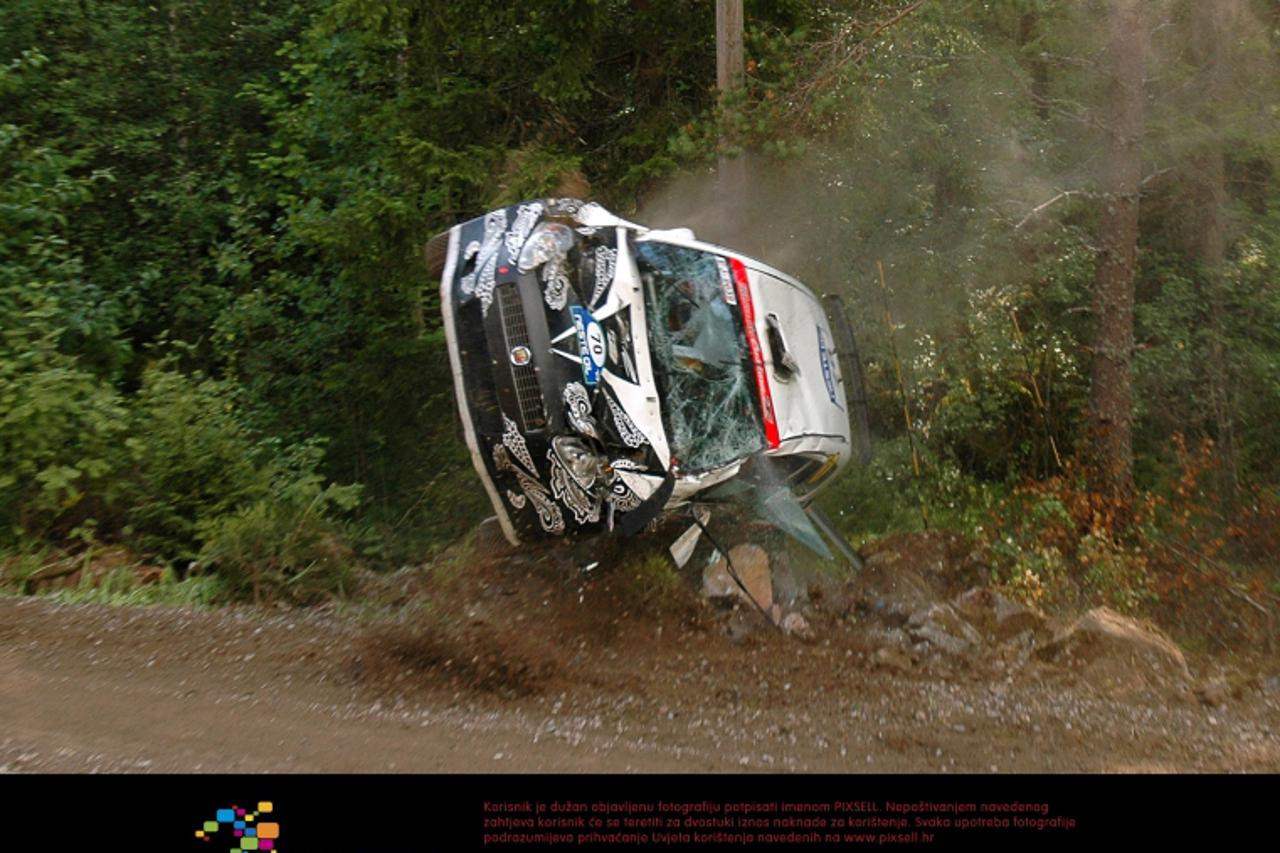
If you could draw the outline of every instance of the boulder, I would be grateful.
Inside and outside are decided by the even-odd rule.
[[[860,611],[865,611],[879,618],[887,624],[898,626],[904,624],[911,614],[935,601],[936,597],[930,587],[918,573],[901,565],[892,553],[880,552],[867,560],[862,571],[851,580],[848,591],[849,603]]]
[[[1200,683],[1193,688],[1194,695],[1203,703],[1212,707],[1226,705],[1233,692],[1232,687],[1225,679],[1219,678]]]
[[[730,573],[728,561],[722,556],[706,568],[703,574],[702,594],[709,598],[740,598],[749,603],[753,601],[766,612],[771,612],[773,605],[773,593],[769,567],[769,557],[762,547],[751,544],[743,544],[731,548],[728,556],[741,583],[741,588]],[[743,593],[742,587],[746,588],[747,594]]]
[[[1028,631],[1035,635],[1047,634],[1045,617],[1034,609],[1014,601],[987,587],[973,587],[954,599],[952,604],[960,614],[994,642],[1003,643]]]
[[[910,672],[914,664],[909,654],[899,648],[888,646],[879,649],[872,655],[871,660],[874,668],[902,673]]]
[[[1103,606],[1088,612],[1060,631],[1049,642],[1037,648],[1036,655],[1040,660],[1073,669],[1096,686],[1112,690],[1126,691],[1185,683],[1189,678],[1187,663],[1180,649],[1154,626],[1123,616]]]
[[[934,603],[911,614],[905,626],[906,633],[917,642],[927,642],[930,646],[946,653],[960,655],[970,651],[982,643],[982,636],[950,604]]]

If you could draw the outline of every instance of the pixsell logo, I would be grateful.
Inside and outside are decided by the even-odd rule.
[[[280,825],[272,820],[259,820],[264,815],[270,817],[273,810],[273,802],[264,802],[257,803],[257,810],[252,810],[233,805],[229,808],[217,809],[214,820],[204,821],[202,828],[195,830],[195,836],[205,842],[210,842],[214,836],[224,831],[228,833],[223,839],[233,841],[235,846],[230,847],[231,853],[240,853],[244,851],[279,851],[277,844],[280,832]]]

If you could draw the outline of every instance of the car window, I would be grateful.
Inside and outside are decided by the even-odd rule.
[[[755,401],[753,380],[739,310],[725,299],[733,293],[726,259],[699,250],[657,242],[637,241],[633,247],[645,294],[651,355],[662,398],[663,416],[674,455],[685,471],[694,472],[721,466],[763,448],[763,429]]]

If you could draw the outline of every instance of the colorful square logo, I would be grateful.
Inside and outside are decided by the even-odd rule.
[[[207,842],[224,829],[236,846],[230,848],[231,853],[244,853],[248,851],[278,851],[277,842],[280,832],[279,822],[258,822],[259,816],[274,813],[273,801],[258,801],[256,811],[233,805],[229,808],[220,808],[215,811],[215,820],[204,821],[194,834],[197,839]]]

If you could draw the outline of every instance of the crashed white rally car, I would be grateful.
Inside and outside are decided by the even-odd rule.
[[[566,198],[519,203],[455,226],[427,244],[427,267],[441,279],[441,302],[458,406],[474,464],[506,536],[514,545],[531,538],[617,530],[630,535],[678,506],[731,500],[753,504],[760,514],[825,552],[802,505],[854,454],[844,374],[855,371],[852,399],[861,400],[861,382],[851,331],[839,312],[840,347],[820,301],[799,282],[770,266],[727,249],[697,241],[688,229],[654,231],[617,218],[599,205]]]

